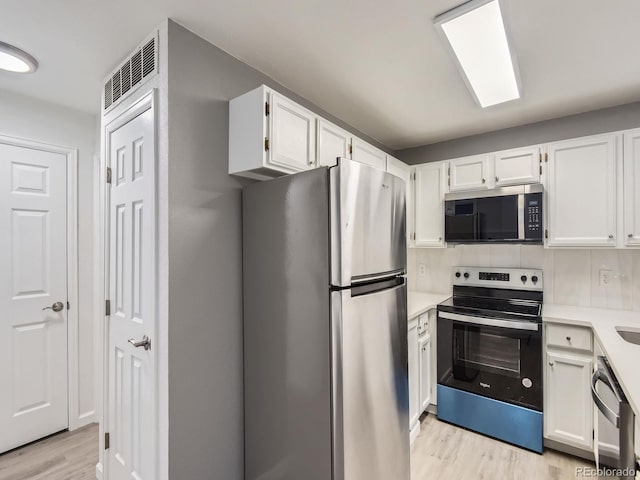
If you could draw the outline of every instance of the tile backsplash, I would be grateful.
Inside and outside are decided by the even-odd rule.
[[[452,270],[453,266],[472,266],[538,268],[543,270],[544,282],[544,302],[550,303],[640,311],[640,250],[559,250],[545,249],[541,246],[509,245],[460,245],[442,249],[408,249],[408,285],[410,290],[440,293],[451,293]]]

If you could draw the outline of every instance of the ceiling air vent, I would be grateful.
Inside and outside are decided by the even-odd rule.
[[[157,71],[157,63],[158,57],[157,44],[157,34],[154,35],[133,51],[130,55],[109,77],[104,86],[104,103],[103,110],[107,111],[132,92],[136,90],[145,80],[153,76]]]

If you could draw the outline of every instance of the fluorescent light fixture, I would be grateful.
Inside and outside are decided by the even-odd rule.
[[[434,19],[435,25],[448,42],[457,60],[458,66],[472,94],[479,105],[483,108],[520,98],[519,74],[516,60],[510,49],[500,6],[499,0],[473,0],[440,15]]]
[[[30,55],[14,46],[6,43],[0,42],[0,69],[18,73],[31,73],[36,71],[38,67],[37,61]]]

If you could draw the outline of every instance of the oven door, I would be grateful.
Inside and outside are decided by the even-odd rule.
[[[438,315],[437,361],[438,380],[439,384],[540,411],[542,411],[542,337],[541,324],[534,322],[472,316],[439,310]]]

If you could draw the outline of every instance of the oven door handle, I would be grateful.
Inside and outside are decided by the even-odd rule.
[[[600,381],[611,389],[617,398],[617,394],[605,374],[599,370],[595,370],[591,379],[591,388],[592,398],[598,409],[616,428],[620,428],[620,416],[608,406],[606,404],[599,395],[596,386],[599,380]]]
[[[440,318],[455,320],[471,324],[504,328],[516,330],[539,331],[539,324],[531,322],[527,322],[481,317],[465,315],[447,312],[439,312],[438,314]]]

